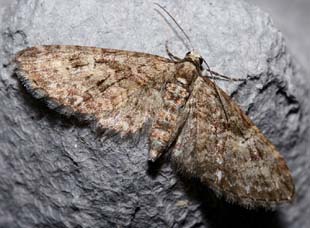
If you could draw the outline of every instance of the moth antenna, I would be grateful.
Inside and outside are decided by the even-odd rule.
[[[190,51],[193,51],[194,49],[191,41],[189,37],[185,32],[183,29],[174,18],[164,7],[157,3],[153,3],[156,5],[165,12],[174,23],[179,29],[185,37],[188,43],[185,43],[183,39],[178,35],[179,39],[183,42],[184,46]],[[164,19],[167,24],[171,27],[174,32],[178,34],[176,31],[169,22],[166,18],[161,12],[156,9],[154,10],[161,15]]]
[[[181,41],[188,51],[192,50],[191,49],[187,42],[186,43],[182,36],[180,36],[180,35],[176,29],[171,24],[166,18],[159,10],[155,9],[154,9],[164,20],[168,25],[171,29]]]
[[[169,12],[162,6],[158,3],[153,3],[156,5],[168,15],[169,17],[175,24],[183,34],[187,40],[188,44],[186,44],[183,39],[179,36],[178,36],[181,40],[185,46],[189,50],[194,50],[192,43],[189,37],[185,32],[183,29]],[[228,123],[228,115],[225,108],[223,101],[218,90],[214,81],[213,80],[213,84],[218,97],[224,112],[227,121]],[[166,18],[161,12],[156,9],[154,10],[161,15],[164,19],[166,23],[170,26],[175,33],[178,34]],[[209,72],[210,72],[212,78],[213,77],[214,79],[214,76],[208,64],[204,58],[203,60],[207,67]],[[190,45],[190,49],[188,45],[189,44]]]
[[[176,62],[178,62],[182,61],[182,59],[178,57],[171,53],[168,47],[168,41],[166,41],[165,46],[166,51],[170,59]]]

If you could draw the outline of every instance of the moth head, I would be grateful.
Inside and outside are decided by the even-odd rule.
[[[187,52],[184,59],[191,62],[195,65],[201,69],[202,67],[202,65],[204,61],[203,57],[199,54],[198,53],[193,51],[188,51],[190,52]]]

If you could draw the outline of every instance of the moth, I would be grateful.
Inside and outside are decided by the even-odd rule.
[[[169,151],[171,160],[180,172],[191,177],[197,177],[217,194],[223,196],[228,200],[247,207],[271,207],[279,203],[290,201],[294,194],[294,186],[291,174],[285,161],[275,147],[260,131],[233,100],[210,79],[228,79],[223,75],[211,71],[205,60],[196,52],[190,51],[182,58],[176,57],[166,48],[170,59],[150,54],[130,51],[80,46],[51,45],[49,46],[37,46],[20,51],[16,56],[16,73],[19,79],[30,93],[36,98],[45,100],[50,107],[68,115],[76,113],[93,116],[101,128],[113,130],[121,135],[136,134],[149,123],[149,160],[154,162],[164,153]],[[164,8],[160,6],[167,14],[172,17]]]

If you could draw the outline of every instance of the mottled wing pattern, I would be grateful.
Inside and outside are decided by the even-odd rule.
[[[17,53],[16,60],[18,77],[35,97],[45,99],[50,107],[69,115],[77,113],[94,116],[101,128],[111,129],[122,134],[135,133],[149,120],[153,123],[150,137],[151,149],[159,155],[175,141],[172,151],[172,160],[180,170],[190,176],[196,176],[216,192],[231,200],[247,206],[267,206],[292,199],[294,187],[289,170],[284,160],[275,148],[232,100],[219,88],[220,100],[212,82],[207,78],[197,77],[198,73],[194,64],[196,56],[192,60],[190,54],[181,62],[175,63],[165,58],[149,54],[118,50],[89,47],[52,45],[29,48]],[[228,122],[225,116],[225,111],[228,117]]]
[[[48,97],[47,101],[50,107],[57,108],[66,114],[78,113],[83,114],[89,114],[97,119],[100,126],[104,128],[112,129],[123,134],[135,132],[142,128],[143,124],[154,115],[155,111],[160,110],[162,105],[162,98],[160,94],[161,88],[165,81],[172,77],[175,71],[175,65],[165,58],[153,55],[142,53],[100,48],[75,46],[52,45],[50,46],[39,46],[26,49],[18,53],[16,58],[17,68],[17,74],[31,93],[38,98]]]
[[[286,201],[290,200],[294,192],[294,187],[289,170],[284,160],[274,147],[235,103],[231,99],[226,93],[219,89],[229,121],[226,121],[225,115],[219,99],[212,83],[208,78],[198,78],[195,83],[190,99],[188,100],[187,107],[190,111],[188,119],[180,134],[172,151],[172,159],[179,170],[188,175],[197,177],[217,193],[224,196],[229,200],[234,201],[249,207],[254,205],[269,206],[282,201]]]

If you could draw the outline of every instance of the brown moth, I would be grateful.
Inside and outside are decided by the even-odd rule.
[[[145,122],[151,122],[149,133],[149,160],[154,161],[166,151],[170,151],[172,161],[180,171],[188,176],[196,177],[220,195],[231,201],[247,207],[270,207],[279,203],[290,201],[294,194],[294,186],[291,174],[285,161],[273,145],[260,131],[231,98],[207,77],[203,77],[203,58],[195,52],[190,52],[182,59],[177,58],[168,52],[171,59],[149,54],[129,51],[80,46],[50,45],[52,46],[37,46],[20,51],[16,56],[16,73],[29,92],[37,98],[46,100],[51,108],[55,108],[66,114],[77,113],[93,116],[101,128],[113,130],[123,135],[136,133],[145,126]],[[215,73],[208,69],[213,78]]]

